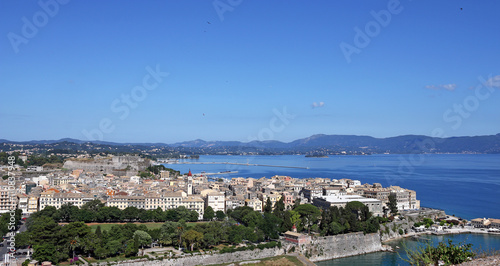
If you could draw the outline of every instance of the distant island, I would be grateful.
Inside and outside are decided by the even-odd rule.
[[[160,143],[120,143],[101,141],[88,141],[68,138],[57,140],[11,141],[0,138],[0,152],[35,150],[39,153],[45,153],[62,154],[88,152],[103,153],[130,153],[141,154],[154,157],[181,158],[185,155],[194,158],[200,155],[314,155],[318,154],[326,156],[335,155],[351,155],[429,153],[439,154],[444,153],[475,154],[500,154],[500,134],[494,135],[440,138],[421,135],[407,135],[384,138],[376,138],[368,136],[344,135],[330,135],[318,134],[312,136],[287,143],[273,140],[244,142],[234,141],[213,141],[195,140],[170,144]]]
[[[328,158],[328,155],[322,154],[306,154],[305,157],[320,158]]]

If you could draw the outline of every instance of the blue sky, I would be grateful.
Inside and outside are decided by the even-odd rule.
[[[69,1],[41,0],[37,1],[0,1],[0,139],[19,140],[72,138],[124,142],[159,142],[170,143],[194,139],[247,141],[256,139],[290,141],[316,134],[350,134],[383,137],[411,134],[454,136],[500,134],[500,38],[499,3],[495,1],[255,1]]]

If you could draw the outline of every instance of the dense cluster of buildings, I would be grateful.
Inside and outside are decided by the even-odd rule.
[[[500,230],[500,219],[486,218],[477,218],[471,220],[471,225],[477,228],[482,228],[495,229]]]
[[[119,176],[112,173],[106,173],[106,170],[116,172],[116,168],[104,167],[101,159],[97,167],[88,163],[76,164],[76,166],[86,165],[85,169],[74,169],[69,172],[55,171],[41,175],[28,175],[20,171],[16,177],[16,187],[9,186],[0,180],[0,212],[7,212],[13,204],[29,215],[48,206],[59,208],[64,204],[70,204],[79,207],[90,201],[97,199],[109,206],[124,209],[128,207],[136,207],[142,209],[171,209],[183,206],[190,210],[197,211],[201,220],[205,209],[209,206],[215,211],[225,211],[242,206],[248,206],[262,213],[268,199],[273,206],[282,198],[286,209],[290,209],[298,199],[301,203],[309,203],[322,208],[333,206],[344,207],[347,202],[359,201],[365,204],[374,215],[382,215],[388,208],[389,195],[394,194],[397,200],[398,210],[420,209],[415,191],[393,186],[384,188],[379,184],[361,184],[359,180],[319,178],[298,179],[287,176],[274,176],[270,178],[248,178],[214,179],[204,174],[189,174],[172,177],[169,171],[163,171],[154,179],[146,179],[135,176]],[[139,160],[115,158],[107,161],[119,163],[121,167],[128,170],[135,167],[126,168],[127,162],[144,162]],[[65,164],[69,166],[75,163]]]

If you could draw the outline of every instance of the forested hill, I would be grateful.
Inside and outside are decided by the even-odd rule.
[[[213,141],[195,140],[171,144],[159,143],[121,143],[98,141],[86,141],[74,139],[27,141],[17,142],[6,140],[0,140],[0,151],[18,150],[21,146],[24,150],[35,149],[41,152],[48,151],[63,153],[80,152],[101,152],[105,151],[116,153],[141,153],[154,155],[183,154],[322,154],[326,155],[337,154],[363,154],[388,153],[500,153],[500,134],[483,136],[436,138],[420,135],[407,135],[384,138],[378,138],[367,136],[345,135],[330,135],[318,134],[310,137],[296,140],[291,142],[269,141],[254,141],[250,142],[228,141]]]

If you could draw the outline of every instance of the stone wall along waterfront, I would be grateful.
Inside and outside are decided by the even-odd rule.
[[[220,264],[252,260],[256,260],[270,257],[279,256],[284,254],[284,249],[274,248],[261,250],[257,248],[253,250],[242,251],[230,253],[207,255],[187,255],[184,257],[175,259],[153,260],[133,260],[110,265],[129,266],[188,266],[201,265]],[[93,264],[103,266],[109,264],[105,263]]]
[[[383,250],[379,233],[364,234],[361,232],[322,237],[315,237],[310,244],[304,245],[299,245],[299,251],[312,261],[319,261],[351,256],[374,252],[381,251]]]

